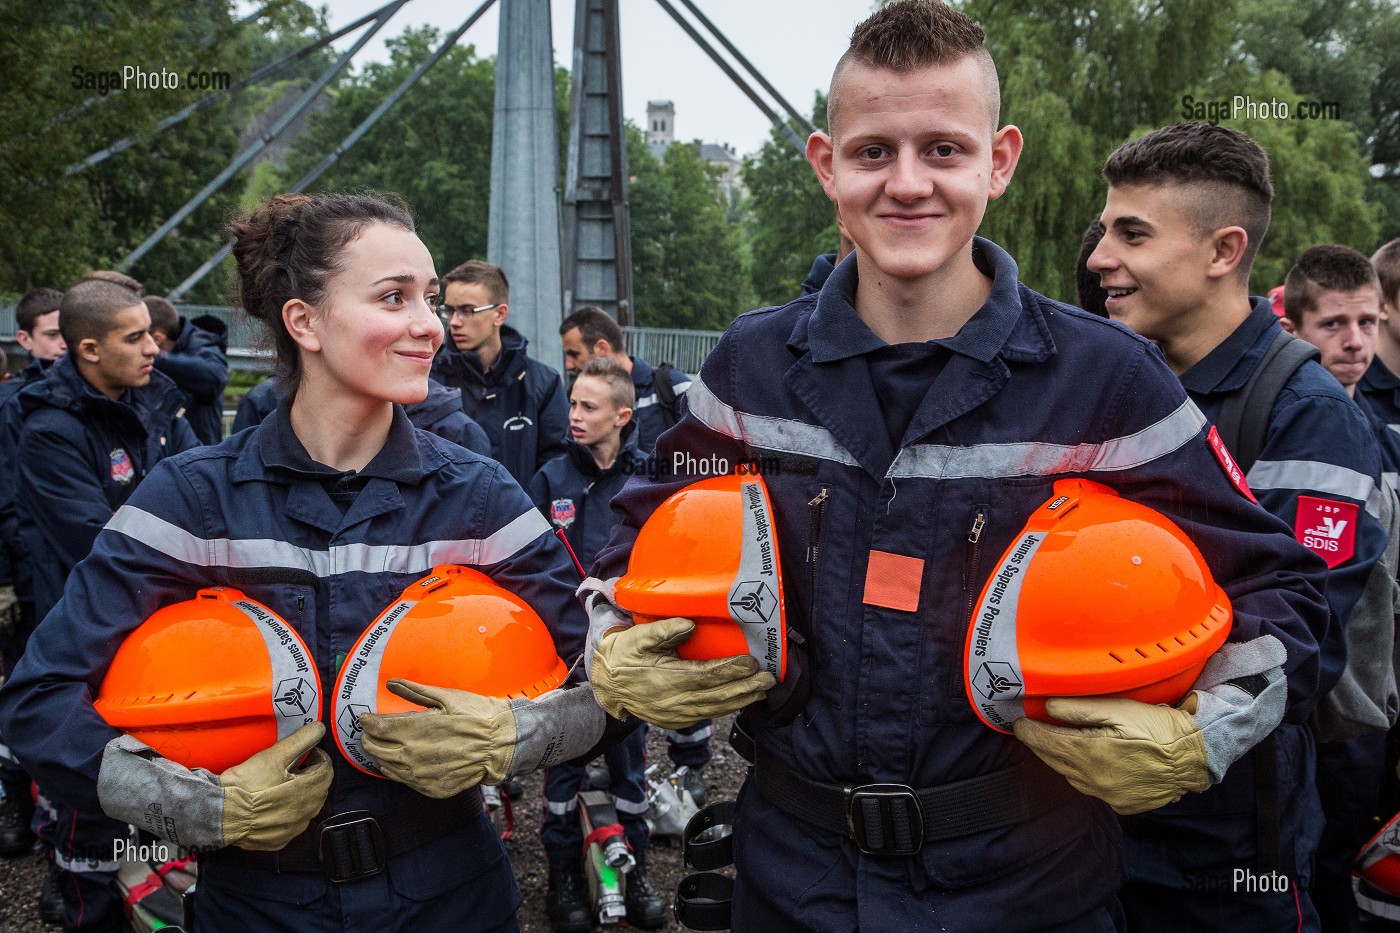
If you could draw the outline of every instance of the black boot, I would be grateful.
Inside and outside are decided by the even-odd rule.
[[[632,870],[625,875],[625,902],[629,924],[640,929],[654,930],[663,928],[666,920],[666,905],[664,900],[651,886],[646,876],[646,857],[644,852],[635,852],[636,863]]]
[[[28,854],[32,848],[36,838],[30,828],[35,808],[27,786],[20,788],[8,788],[4,802],[0,804],[0,857],[13,858]]]
[[[581,860],[575,859],[549,861],[548,889],[546,899],[546,911],[552,929],[558,933],[589,933],[592,928],[592,920],[588,902],[588,887]]]
[[[681,788],[689,792],[697,808],[702,808],[706,805],[708,798],[707,787],[704,776],[704,765],[699,766],[684,766],[678,769],[676,773]]]
[[[63,921],[64,905],[62,894],[60,887],[61,881],[58,870],[49,863],[47,876],[40,893],[38,904],[39,914],[44,923],[54,925],[61,925]]]

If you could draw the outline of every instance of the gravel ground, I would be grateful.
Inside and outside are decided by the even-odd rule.
[[[542,802],[542,780],[539,774],[524,779],[525,793],[515,804],[515,835],[505,843],[525,899],[517,915],[523,933],[550,933],[544,907],[548,867],[537,837]],[[37,897],[46,872],[40,855],[32,854],[20,859],[0,859],[0,933],[61,933],[60,927],[41,924],[37,912]],[[711,802],[733,797],[744,777],[745,764],[727,743],[730,717],[715,722],[714,757],[705,772]],[[648,856],[651,885],[669,902],[673,899],[676,885],[689,870],[683,867],[680,848],[653,843]],[[663,731],[651,730],[647,742],[647,759],[669,770]],[[670,933],[680,933],[686,929],[672,920],[664,929]]]

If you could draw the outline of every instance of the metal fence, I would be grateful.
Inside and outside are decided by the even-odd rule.
[[[687,373],[694,374],[721,336],[721,331],[698,331],[664,328],[626,327],[624,331],[630,354],[654,364],[666,362]],[[229,328],[229,355],[231,367],[235,369],[263,371],[271,370],[272,352],[265,348],[261,326],[239,308],[226,306],[212,306],[183,304],[178,307],[182,315],[188,319],[208,314],[220,318]],[[0,344],[8,351],[13,351],[16,326],[13,305],[0,305]]]

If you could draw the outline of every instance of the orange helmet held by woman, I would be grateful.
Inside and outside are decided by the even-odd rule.
[[[458,565],[439,565],[427,576],[413,584],[365,630],[347,656],[337,676],[334,695],[336,743],[348,761],[362,772],[380,775],[379,764],[360,746],[362,713],[401,713],[423,708],[388,691],[386,684],[392,678],[490,696],[534,698],[562,684],[569,673],[544,622],[525,601],[478,572]]]
[[[93,704],[104,720],[179,764],[220,773],[320,718],[320,681],[311,653],[297,632],[271,610],[229,587],[201,589],[193,599],[163,607],[129,634],[116,653]]]

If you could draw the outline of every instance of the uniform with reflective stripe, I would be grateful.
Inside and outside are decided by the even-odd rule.
[[[771,494],[789,620],[810,614],[811,697],[794,723],[776,727],[761,704],[754,711],[755,739],[795,772],[824,783],[892,782],[922,788],[973,778],[1034,759],[1024,745],[979,723],[967,702],[959,674],[969,606],[1001,553],[1062,476],[1085,475],[1171,516],[1198,544],[1236,607],[1235,639],[1272,634],[1287,647],[1293,716],[1305,715],[1317,685],[1317,657],[1309,624],[1324,616],[1320,567],[1281,523],[1235,491],[1207,445],[1204,420],[1153,346],[1111,323],[1041,297],[1017,282],[1015,263],[995,245],[977,238],[973,258],[993,281],[990,298],[955,337],[937,342],[948,352],[898,445],[892,443],[866,360],[884,346],[852,309],[857,263],[843,262],[818,294],[739,317],[706,362],[688,394],[689,415],[659,443],[658,457],[759,462]],[[938,842],[911,859],[861,856],[852,843],[786,816],[748,787],[741,793],[735,823],[735,929],[941,929],[950,931],[1088,929],[1121,882],[1116,820],[1105,805],[1086,796],[1014,827]],[[637,529],[662,500],[695,477],[634,478],[616,501],[625,519],[593,570],[603,580],[621,576]],[[919,592],[914,612],[866,604],[867,570],[872,549],[908,558],[903,586]]]
[[[1317,795],[1312,735],[1294,714],[1272,736],[1277,751],[1280,870],[1303,890],[1297,898],[1292,890],[1250,902],[1251,920],[1229,914],[1230,881],[1236,868],[1259,871],[1255,773],[1256,752],[1239,761],[1221,784],[1172,806],[1125,820],[1129,877],[1142,884],[1130,885],[1122,896],[1130,917],[1150,931],[1171,929],[1203,913],[1219,915],[1216,928],[1238,933],[1296,927],[1300,900],[1308,913],[1307,889],[1324,818]],[[1344,626],[1384,545],[1386,536],[1377,519],[1380,458],[1366,418],[1333,377],[1316,361],[1301,365],[1277,396],[1258,459],[1248,472],[1247,482],[1262,506],[1285,523],[1292,538],[1300,495],[1357,505],[1354,557],[1326,573],[1326,597],[1331,613],[1313,624],[1320,651],[1319,695],[1338,681],[1345,663]],[[1277,317],[1261,298],[1240,327],[1180,378],[1190,396],[1212,420],[1228,396],[1243,390],[1277,332]],[[1177,906],[1192,913],[1175,914]]]
[[[656,387],[657,371],[647,361],[634,357],[629,357],[632,363],[631,375],[636,399],[633,419],[637,427],[637,447],[644,454],[648,454],[654,449],[656,441],[667,426],[664,406],[658,395]],[[678,409],[683,412],[686,394],[692,381],[685,373],[671,368],[669,374]]]
[[[312,462],[288,427],[286,407],[279,407],[256,429],[160,463],[98,537],[91,555],[72,573],[62,599],[36,633],[12,681],[0,693],[0,719],[7,740],[57,803],[96,808],[97,766],[114,731],[97,716],[90,702],[116,649],[128,632],[163,605],[191,598],[201,586],[234,586],[275,613],[302,636],[314,657],[322,684],[334,684],[337,665],[372,620],[438,562],[470,565],[524,598],[548,624],[560,655],[570,661],[582,651],[586,621],[573,593],[577,576],[563,548],[527,497],[500,465],[413,427],[397,406],[389,439],[381,453],[358,474],[343,474]],[[270,872],[214,859],[201,867],[201,920],[213,928],[280,929],[297,913],[286,906],[329,896],[330,910],[353,914],[365,929],[442,928],[448,913],[456,929],[491,930],[508,920],[520,899],[509,864],[488,820],[484,818],[391,860],[383,877],[331,890],[324,875]],[[324,744],[337,768],[327,812],[363,809],[381,813],[416,797],[405,785],[364,775],[344,762],[328,733]],[[331,717],[328,696],[321,712],[329,730],[343,726]]]

